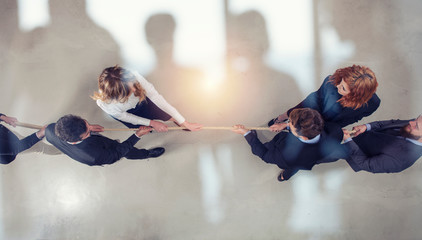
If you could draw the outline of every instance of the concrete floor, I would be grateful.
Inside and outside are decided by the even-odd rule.
[[[302,171],[288,182],[280,183],[276,180],[279,168],[266,164],[251,154],[249,146],[241,136],[227,131],[202,131],[193,133],[174,131],[166,133],[155,133],[144,136],[136,146],[144,148],[163,146],[168,150],[161,158],[141,161],[122,160],[112,165],[93,167],[83,165],[62,154],[58,154],[46,143],[41,143],[33,149],[19,155],[12,164],[0,166],[0,239],[102,239],[298,239],[420,239],[422,235],[420,224],[422,220],[422,164],[418,163],[401,173],[389,174],[354,173],[344,160],[317,166],[311,171]],[[118,45],[107,31],[94,24],[83,12],[70,10],[83,8],[83,1],[51,2],[51,26],[22,33],[17,26],[17,6],[14,0],[1,0],[0,5],[0,93],[3,98],[0,111],[22,121],[37,124],[47,124],[68,113],[78,114],[90,121],[111,128],[124,126],[104,114],[89,97],[96,88],[96,78],[104,67],[123,62]],[[395,118],[407,119],[421,114],[422,72],[422,19],[420,15],[422,2],[417,0],[337,1],[319,0],[314,7],[317,31],[312,34],[318,38],[312,63],[316,85],[337,68],[355,64],[367,65],[373,69],[379,81],[378,94],[382,100],[381,108],[361,122]],[[202,123],[207,126],[230,126],[240,123],[250,126],[264,126],[268,120],[299,101],[309,92],[302,93],[293,77],[269,67],[262,60],[268,46],[265,23],[257,11],[227,18],[230,28],[227,45],[227,80],[216,89],[199,87],[197,79],[202,75],[201,70],[180,66],[172,60],[172,35],[165,18],[160,18],[147,35],[157,55],[157,68],[150,72],[142,72],[156,87],[189,121]],[[323,53],[330,50],[323,36],[329,29],[334,30],[340,42],[353,44],[353,54],[336,64]],[[131,133],[106,132],[107,137],[125,140]],[[275,135],[269,132],[260,132],[260,138],[265,142]],[[30,134],[33,130],[16,128],[16,132],[23,136]],[[34,153],[44,146],[46,154]]]

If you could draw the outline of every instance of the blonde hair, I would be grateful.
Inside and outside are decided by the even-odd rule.
[[[134,95],[138,97],[141,103],[146,97],[146,92],[136,78],[135,75],[128,70],[116,65],[113,67],[109,67],[103,70],[101,74],[98,79],[98,84],[99,90],[90,97],[96,100],[100,100],[106,102],[117,101],[123,103],[127,101],[132,92],[130,83],[132,83],[135,90]]]
[[[350,89],[350,93],[341,97],[338,101],[343,107],[349,107],[355,109],[357,109],[368,103],[367,102],[371,99],[377,88],[378,84],[375,75],[371,69],[365,66],[353,65],[354,66],[339,69],[331,76],[329,82],[336,86],[343,80],[348,85]]]

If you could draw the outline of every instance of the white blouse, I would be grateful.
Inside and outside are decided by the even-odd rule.
[[[129,110],[136,107],[140,99],[132,93],[129,97],[127,101],[123,103],[117,101],[113,101],[109,103],[104,102],[100,100],[96,101],[98,106],[104,111],[108,114],[122,121],[130,123],[136,125],[142,125],[149,126],[151,120],[141,117],[135,115],[127,112]],[[140,84],[145,90],[147,97],[162,110],[168,114],[176,120],[180,124],[185,122],[185,118],[172,106],[165,100],[163,96],[159,94],[152,84],[148,82],[145,78],[141,76],[138,72],[132,71],[136,78]]]

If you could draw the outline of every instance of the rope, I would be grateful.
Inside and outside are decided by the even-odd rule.
[[[18,122],[16,122],[16,125],[22,127],[34,129],[41,129],[42,127],[43,126],[33,124]],[[231,127],[227,127],[205,126],[200,129],[202,130],[232,130],[235,128]],[[138,129],[136,128],[125,128],[123,129],[107,128],[102,129],[105,131],[135,131]],[[255,130],[270,130],[269,127],[245,127],[246,129]],[[168,130],[182,130],[187,128],[181,127],[168,127]]]
[[[41,126],[32,124],[19,122],[16,122],[16,126],[24,127],[27,128],[36,129],[40,129],[43,127]]]
[[[225,127],[209,126],[205,126],[200,129],[202,130],[232,130],[235,128],[231,127]],[[135,131],[138,129],[136,128],[118,129],[106,128],[105,127],[104,131]],[[270,130],[269,127],[245,127],[246,129],[255,130]],[[181,127],[168,127],[168,130],[183,130],[187,128]]]

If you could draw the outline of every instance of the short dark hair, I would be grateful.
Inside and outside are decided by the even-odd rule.
[[[78,116],[77,116],[69,114],[62,117],[56,122],[55,129],[55,133],[58,137],[60,139],[64,141],[71,142],[76,142],[82,140],[81,135],[87,131],[87,128],[85,120]]]
[[[300,109],[295,109],[290,113],[289,118],[292,124],[296,129],[297,133],[301,136],[307,137],[307,138],[311,139],[315,137],[321,133],[324,127],[324,122],[319,112],[313,109],[307,108],[298,108]]]

